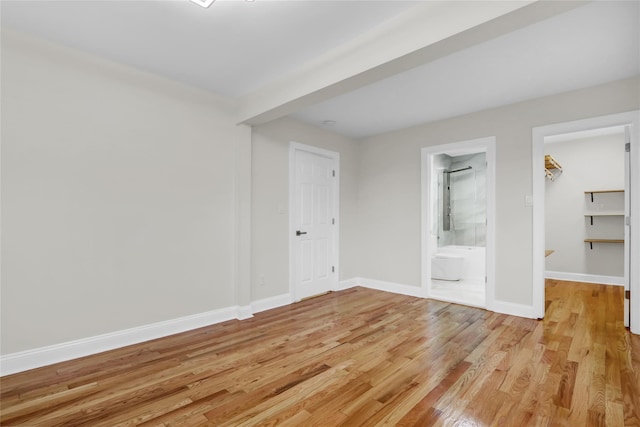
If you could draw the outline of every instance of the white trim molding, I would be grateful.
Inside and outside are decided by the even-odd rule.
[[[284,294],[252,302],[250,306],[234,306],[114,332],[53,345],[0,356],[0,377],[53,364],[132,345],[235,319],[240,320],[252,317],[256,313],[288,305],[294,302],[291,294]],[[356,277],[340,281],[335,291],[339,291],[359,286],[376,290],[421,298],[427,298],[422,287],[364,278]],[[535,318],[532,307],[500,301],[496,301],[495,312],[522,317]]]
[[[383,281],[365,278],[360,278],[360,285],[367,288],[377,290],[410,296],[424,298],[426,297],[426,293],[422,287]]]
[[[349,289],[354,287],[361,286],[360,282],[361,278],[351,278],[349,279],[343,280],[339,282],[337,287],[334,291],[339,291]]]
[[[593,275],[589,274],[573,273],[554,271],[545,271],[545,278],[566,281],[578,282],[609,285],[624,286],[624,277],[616,276]]]
[[[356,277],[340,282],[342,289],[346,289],[357,286],[404,295],[429,299],[429,298],[421,287],[395,283],[365,278]],[[498,300],[494,300],[494,304],[493,309],[486,309],[489,311],[525,318],[536,318],[534,307],[526,305],[502,301]],[[437,298],[433,298],[434,300],[443,301],[442,299]],[[452,301],[445,301],[450,302],[455,303]]]
[[[244,320],[253,317],[252,305],[248,305],[244,306],[237,306],[237,313],[236,318],[239,320]]]
[[[257,313],[280,307],[288,305],[294,302],[290,294],[283,294],[276,296],[267,298],[255,301],[251,303],[251,307],[253,314]]]
[[[486,157],[486,267],[485,304],[484,308],[492,311],[495,295],[495,285],[496,281],[495,268],[495,250],[496,210],[495,206],[496,200],[495,192],[496,160],[496,136],[489,136],[470,140],[425,147],[421,149],[421,283],[425,298],[430,296],[431,290],[431,261],[434,235],[432,237],[432,211],[431,207],[432,197],[431,193],[433,170],[433,160],[436,155],[443,154],[455,156],[485,152]]]
[[[230,320],[243,318],[246,314],[246,307],[231,306],[230,307],[164,321],[100,335],[10,354],[0,356],[0,376],[7,375],[107,351],[203,327]]]
[[[494,300],[494,307],[493,311],[497,313],[505,314],[519,317],[535,319],[538,318],[535,310],[533,306],[531,306],[520,304],[497,300]]]

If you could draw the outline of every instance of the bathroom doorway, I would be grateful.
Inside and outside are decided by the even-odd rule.
[[[494,285],[494,228],[495,138],[491,137],[442,145],[422,148],[422,285],[427,297],[450,302],[491,309],[493,305]]]

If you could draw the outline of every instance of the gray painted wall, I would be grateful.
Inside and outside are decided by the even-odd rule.
[[[234,282],[235,243],[234,160],[236,143],[250,140],[250,128],[238,126],[215,98],[202,92],[70,50],[2,33],[2,353],[6,354],[83,338],[235,305]]]

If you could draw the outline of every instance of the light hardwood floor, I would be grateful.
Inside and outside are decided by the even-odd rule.
[[[358,288],[333,293],[256,315],[253,319],[225,323],[126,348],[1,378],[1,425],[114,426],[118,425],[181,426],[206,425],[224,426],[257,425],[318,426],[394,425],[399,426],[475,425],[640,426],[640,337],[630,335],[622,325],[622,291],[620,287],[547,281],[547,313],[544,321],[528,320],[462,306]]]

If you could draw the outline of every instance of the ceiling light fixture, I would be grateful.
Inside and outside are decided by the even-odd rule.
[[[202,7],[207,8],[213,3],[216,1],[214,0],[190,0],[194,3],[197,4]]]
[[[326,126],[330,126],[336,124],[336,121],[332,120],[325,120],[321,123]]]

